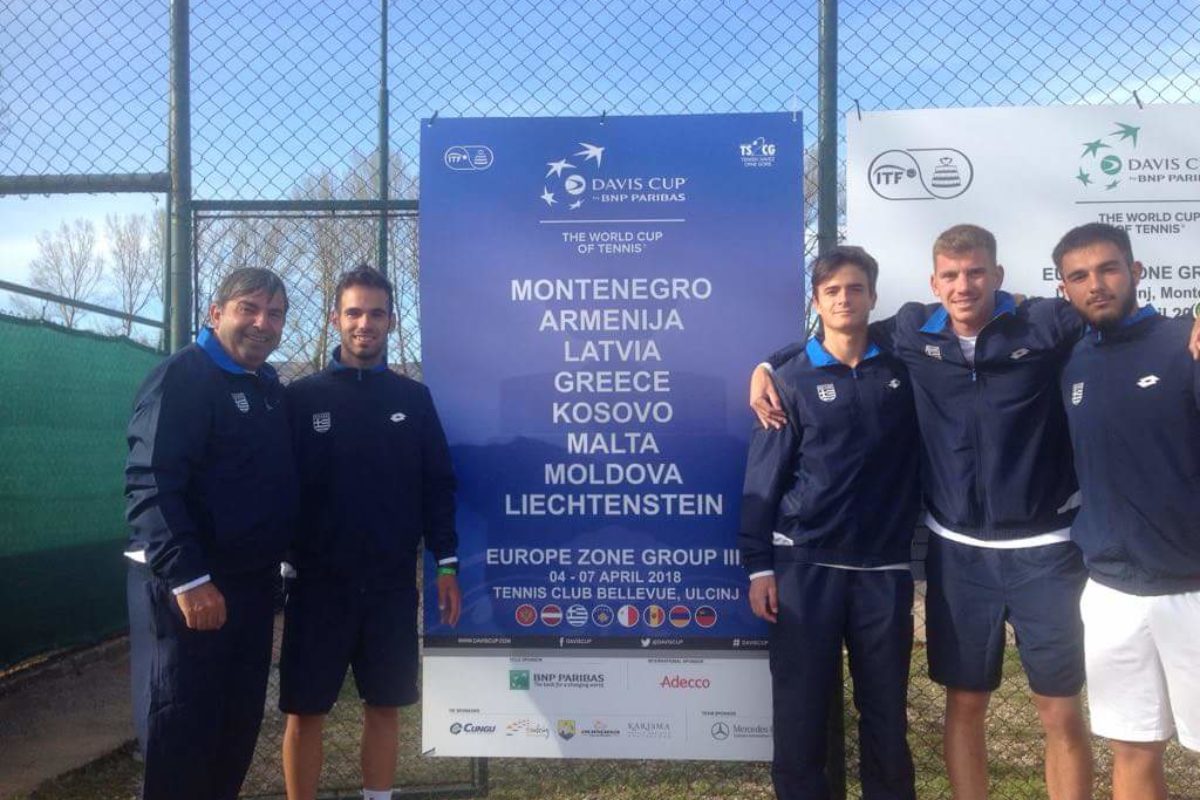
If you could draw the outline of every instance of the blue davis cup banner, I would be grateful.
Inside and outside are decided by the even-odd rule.
[[[438,622],[431,562],[426,565],[423,749],[438,755],[747,759],[770,757],[770,704],[764,626],[751,615],[735,544],[746,444],[752,423],[745,390],[750,367],[801,329],[803,245],[801,119],[790,114],[563,119],[442,119],[422,123],[420,236],[423,370],[448,434],[458,478],[458,526],[464,613],[455,630]]]

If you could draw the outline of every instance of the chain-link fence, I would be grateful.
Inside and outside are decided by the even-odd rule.
[[[818,93],[819,5],[777,0],[698,0],[692,3],[620,2],[563,4],[534,0],[431,0],[415,3],[254,0],[190,0],[191,211],[192,325],[202,322],[214,283],[233,265],[270,266],[286,277],[292,305],[280,358],[292,376],[322,366],[333,341],[326,319],[335,275],[359,261],[379,263],[379,214],[387,216],[387,267],[397,286],[399,321],[389,359],[411,375],[420,368],[415,205],[378,204],[380,152],[388,154],[388,197],[418,200],[419,118],[433,116],[571,116],[795,110],[805,113],[807,229],[815,244],[818,174],[834,172],[845,196],[844,138],[836,162],[818,163]],[[1100,0],[872,1],[827,2],[837,22],[837,115],[885,109],[970,106],[1198,102],[1200,96],[1200,7],[1190,0]],[[14,177],[167,172],[171,31],[167,4],[145,0],[0,0],[0,193],[19,193]],[[652,788],[702,776],[704,797],[768,796],[766,773],[760,766],[690,765],[679,772],[639,765],[660,784],[637,783],[625,762],[557,763],[552,771],[518,762],[493,762],[493,786],[545,785],[551,774],[597,796],[607,784],[632,785],[640,796],[675,796]],[[1014,652],[1010,651],[1003,685],[993,699],[989,728],[994,797],[1044,797],[1040,728]],[[924,677],[923,610],[919,602],[909,716],[921,798],[950,797],[941,756],[942,692]],[[331,723],[326,786],[351,790],[357,782],[357,712],[348,702]],[[1176,798],[1200,798],[1200,765],[1172,745],[1168,779]],[[278,721],[269,717],[265,728],[254,792],[277,792]],[[848,705],[846,726],[850,794],[857,797],[855,721]],[[1105,748],[1097,746],[1099,795],[1108,781]],[[433,770],[459,780],[467,767],[455,763]],[[387,82],[386,116],[380,117],[381,78]]]

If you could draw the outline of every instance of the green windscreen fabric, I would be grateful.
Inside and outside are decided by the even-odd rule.
[[[125,431],[137,386],[163,356],[152,349],[128,341],[62,329],[58,326],[0,315],[0,671],[40,653],[97,641],[126,627],[123,547],[127,533],[123,518],[123,466],[126,452]]]

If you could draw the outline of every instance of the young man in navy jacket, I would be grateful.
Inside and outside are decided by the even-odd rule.
[[[751,583],[749,597],[753,613],[773,624],[770,640],[774,734],[773,780],[777,798],[815,800],[832,797],[825,772],[829,707],[839,678],[843,641],[848,646],[855,701],[861,717],[861,781],[865,800],[911,800],[915,797],[913,767],[907,741],[906,701],[912,638],[913,585],[909,561],[918,507],[918,439],[912,392],[904,365],[868,339],[868,316],[875,302],[877,262],[862,249],[843,245],[816,259],[812,268],[813,303],[822,322],[823,336],[809,340],[803,352],[776,371],[774,378],[789,424],[781,428],[759,427],[752,438],[746,470],[739,543]]]
[[[931,538],[927,560],[926,629],[931,678],[946,687],[945,758],[956,800],[983,800],[988,793],[985,716],[991,693],[999,685],[1005,646],[1005,622],[1011,622],[1046,737],[1045,770],[1050,800],[1086,800],[1091,797],[1091,753],[1079,694],[1084,681],[1083,634],[1077,603],[1086,577],[1080,553],[1068,537],[1078,500],[1065,419],[1057,388],[1058,373],[1083,325],[1066,303],[1046,300],[1018,304],[1000,288],[1003,278],[993,234],[975,225],[958,225],[942,233],[934,243],[931,285],[940,305],[906,304],[894,318],[871,327],[881,346],[891,349],[910,371],[920,429],[921,478]],[[752,386],[752,398],[764,393]]]
[[[1173,732],[1187,749],[1200,750],[1200,368],[1187,352],[1191,319],[1166,319],[1150,306],[1137,307],[1136,291],[1143,265],[1134,259],[1128,233],[1112,226],[1092,222],[1069,231],[1052,252],[1065,294],[1089,326],[1062,373],[1061,392],[1070,427],[1083,504],[1072,528],[1072,538],[1082,548],[1090,577],[1081,598],[1092,731],[1110,740],[1113,757],[1114,800],[1167,800],[1162,753]]]
[[[276,275],[265,269],[238,269],[221,281],[210,310],[210,323],[193,343],[168,358],[152,371],[139,390],[128,430],[129,451],[125,473],[128,521],[130,525],[128,591],[134,719],[144,758],[143,797],[149,800],[230,800],[237,797],[253,754],[263,713],[272,645],[274,592],[281,558],[295,519],[296,485],[288,422],[277,377],[265,360],[279,343],[288,302],[284,286]]]
[[[421,540],[437,561],[437,590],[442,622],[455,625],[460,612],[454,514],[455,481],[446,439],[428,390],[420,383],[392,372],[384,361],[387,338],[395,323],[392,287],[381,273],[364,266],[344,274],[337,284],[331,320],[341,337],[329,368],[289,386],[288,399],[301,487],[301,516],[289,561],[296,571],[287,595],[281,665],[280,709],[288,715],[282,749],[288,800],[310,800],[316,796],[321,766],[323,720],[337,699],[349,665],[365,709],[362,743],[363,795],[367,800],[385,800],[392,795],[398,736],[398,707],[417,702],[417,587],[418,550]]]

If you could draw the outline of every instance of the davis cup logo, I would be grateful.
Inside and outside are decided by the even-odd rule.
[[[542,191],[539,197],[548,207],[576,211],[584,205],[588,182],[587,175],[599,171],[606,147],[587,142],[578,142],[581,149],[556,160],[546,162],[547,170],[542,179]]]

